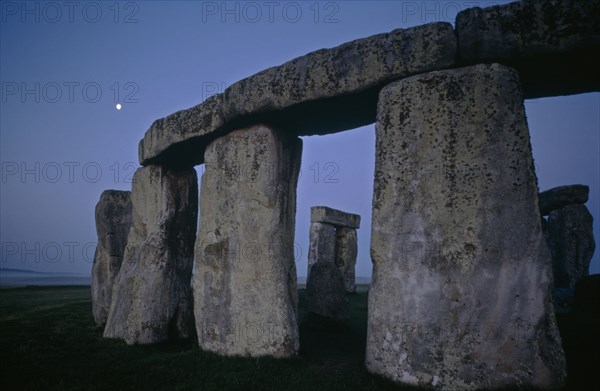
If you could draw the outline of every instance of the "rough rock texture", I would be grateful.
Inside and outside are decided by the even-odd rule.
[[[336,231],[335,253],[335,263],[340,270],[343,277],[346,292],[356,292],[355,279],[355,268],[357,257],[358,244],[357,241],[357,234],[355,229],[343,227],[338,227]]]
[[[373,265],[373,278],[370,292],[366,363],[368,369],[400,383],[453,390],[532,386],[543,388],[558,386],[565,380],[565,362],[550,296],[552,277],[550,255],[542,234],[537,198],[538,194],[518,74],[513,70],[497,63],[428,73],[390,84],[380,94],[376,127],[376,161],[374,187],[371,253]]]
[[[94,320],[99,326],[105,326],[111,302],[113,282],[121,267],[129,230],[131,225],[132,213],[130,191],[107,190],[102,193],[99,201],[96,206],[95,213],[96,228],[98,240],[92,268],[92,283],[91,287],[92,299],[92,308]]]
[[[194,331],[191,295],[191,279],[193,263],[193,248],[196,232],[198,208],[198,184],[195,170],[175,171],[158,166],[149,166],[138,169],[134,175],[132,194],[133,218],[121,269],[115,281],[112,294],[113,298],[106,327],[104,337],[124,339],[128,344],[136,343],[146,344],[159,342],[171,337],[178,338],[192,337]]]
[[[447,23],[433,23],[408,29],[398,29],[391,32],[353,41],[331,49],[321,49],[278,66],[267,69],[233,84],[222,94],[214,95],[195,107],[177,112],[167,117],[154,122],[139,145],[139,160],[144,165],[158,162],[188,166],[202,162],[204,149],[212,140],[226,132],[261,122],[261,118],[268,118],[270,123],[278,123],[298,135],[329,133],[365,125],[374,122],[378,90],[388,82],[415,74],[453,66],[456,54],[456,38],[451,25]]]
[[[574,289],[577,281],[588,275],[589,265],[595,249],[595,243],[593,233],[593,218],[585,205],[575,204],[551,212],[545,225],[545,235],[548,246],[552,254],[554,277],[554,287],[559,288],[567,288]]]
[[[325,262],[334,263],[336,260],[335,244],[336,246],[336,231],[335,226],[329,224],[317,222],[312,222],[310,226],[309,237],[308,267],[307,274],[307,281],[310,274],[310,272],[313,265],[318,262]]]
[[[312,266],[310,275],[307,280],[306,291],[307,312],[335,320],[344,320],[349,318],[349,312],[348,301],[346,297],[346,291],[342,274],[335,264],[327,262],[319,262]]]
[[[360,215],[345,212],[335,209],[323,206],[313,206],[311,209],[311,223],[318,222],[330,224],[335,226],[339,226],[357,229],[360,227]]]
[[[458,13],[455,23],[459,47],[459,63],[468,64],[498,62],[515,67],[520,72],[525,98],[560,95],[600,90],[600,57],[591,54],[600,52],[600,24],[597,19],[600,14],[600,0],[526,0],[487,8],[471,8]]]
[[[232,132],[214,141],[205,151],[206,171],[202,177],[200,204],[200,228],[195,250],[194,293],[194,310],[200,348],[223,355],[262,356],[288,357],[296,354],[299,344],[297,317],[297,292],[294,247],[296,188],[301,158],[301,140],[297,138],[284,139],[285,132],[280,132],[262,125]]]
[[[551,211],[563,208],[568,205],[577,204],[583,204],[588,201],[589,191],[589,187],[585,185],[570,185],[564,186],[557,187],[544,191],[539,194],[539,202],[540,212],[542,216],[548,215]]]

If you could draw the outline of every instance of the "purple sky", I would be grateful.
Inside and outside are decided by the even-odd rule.
[[[93,209],[103,189],[130,189],[130,178],[137,165],[137,144],[153,120],[194,105],[240,79],[317,49],[332,47],[357,38],[434,21],[452,22],[458,10],[476,5],[486,6],[504,1],[410,2],[383,1],[291,2],[172,2],[154,1],[114,2],[1,2],[0,46],[0,73],[2,85],[0,148],[2,168],[0,230],[2,253],[0,267],[90,273],[96,237]],[[305,137],[301,179],[298,188],[296,239],[298,251],[298,276],[306,276],[310,205],[326,205],[362,215],[357,276],[371,276],[369,250],[371,203],[374,160],[374,125],[327,136]],[[594,234],[599,238],[600,204],[600,93],[526,101],[540,190],[565,184],[582,183],[590,186],[589,208],[594,217]],[[597,250],[589,271],[600,273],[600,258]],[[116,102],[124,106],[116,111]]]

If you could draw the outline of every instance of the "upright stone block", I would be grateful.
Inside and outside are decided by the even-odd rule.
[[[560,209],[550,212],[546,225],[546,239],[552,254],[554,277],[554,287],[574,289],[577,281],[588,275],[589,271],[589,265],[595,249],[595,243],[593,233],[593,218],[586,206],[581,204],[567,205]]]
[[[306,289],[306,294],[307,312],[336,322],[349,319],[349,305],[344,284],[344,280],[339,268],[334,263],[326,262],[317,262],[312,268],[311,273],[307,280]]]
[[[307,274],[307,282],[312,267],[315,263],[320,262],[335,263],[335,255],[336,231],[335,226],[326,223],[316,222],[312,222],[310,226],[309,239],[308,267]]]
[[[95,208],[95,217],[98,240],[92,268],[92,308],[94,320],[99,326],[105,326],[111,302],[113,283],[121,267],[132,217],[132,211],[130,191],[105,190],[101,195],[100,199]]]
[[[124,339],[128,344],[136,343],[143,344],[160,342],[170,337],[185,338],[193,335],[193,323],[191,284],[193,261],[193,248],[196,234],[198,207],[198,188],[196,172],[192,169],[178,171],[151,165],[137,170],[133,178],[132,200],[133,212],[132,226],[128,238],[123,264],[113,287],[113,297],[104,337]]]
[[[347,292],[356,292],[355,279],[355,268],[357,257],[357,250],[358,250],[356,229],[344,227],[338,227],[336,230],[336,240],[335,244],[336,252],[336,258],[335,262],[340,270],[343,277],[345,290]]]
[[[370,293],[366,363],[368,369],[400,383],[451,390],[532,386],[542,388],[560,387],[565,378],[565,362],[550,297],[552,278],[550,255],[542,235],[536,184],[528,132],[518,76],[514,70],[496,63],[422,74],[390,84],[380,92],[376,130],[376,158],[371,249],[373,277]]]
[[[296,188],[301,158],[301,140],[297,138],[284,138],[281,133],[262,124],[248,128],[234,131],[212,142],[205,153],[206,170],[202,177],[200,204],[200,228],[195,250],[194,293],[194,308],[200,348],[223,355],[288,357],[296,354],[299,344],[297,317],[297,294],[294,243]]]

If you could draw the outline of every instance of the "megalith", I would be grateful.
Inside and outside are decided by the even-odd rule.
[[[321,317],[336,321],[343,321],[349,318],[349,303],[346,294],[343,277],[336,265],[332,262],[318,262],[313,265],[310,275],[307,280],[306,291],[307,312],[310,314],[315,314]]]
[[[198,208],[198,191],[197,176],[194,169],[177,170],[155,165],[138,168],[133,178],[132,199],[133,216],[122,266],[113,286],[112,300],[104,337],[122,339],[129,344],[137,343],[142,344],[156,343],[171,338],[187,338],[193,336],[194,326],[192,306],[191,281],[193,262],[193,248],[196,235]]]
[[[336,229],[334,225],[320,222],[311,222],[309,233],[309,245],[308,260],[307,281],[308,281],[312,267],[318,262],[331,263],[335,263],[336,253],[335,254],[336,234]]]
[[[333,263],[337,266],[343,278],[345,289],[348,292],[355,292],[355,269],[357,254],[357,236],[356,231],[360,226],[360,215],[345,212],[324,206],[313,206],[311,209],[311,222],[309,236],[310,241],[308,259],[307,282],[310,277],[311,270],[314,264],[318,262]]]
[[[538,193],[518,73],[512,69],[498,64],[486,64],[413,76],[388,85],[380,92],[376,128],[376,160],[373,201],[371,252],[373,268],[369,305],[366,363],[368,370],[404,384],[456,390],[511,387],[530,387],[547,388],[560,386],[565,380],[565,362],[550,296],[552,273],[550,255],[542,234],[537,197]]]
[[[356,292],[355,273],[358,250],[357,233],[355,228],[339,227],[336,230],[336,240],[335,244],[336,252],[336,257],[335,264],[341,271],[346,292]]]
[[[552,254],[555,288],[567,288],[573,290],[578,280],[589,274],[589,265],[595,249],[595,243],[593,233],[593,218],[586,206],[582,204],[573,204],[550,212],[545,225],[545,232],[548,245]]]
[[[130,191],[106,190],[101,195],[95,209],[95,218],[98,241],[92,267],[92,283],[91,288],[93,319],[98,326],[105,326],[111,302],[112,289],[115,278],[121,267],[129,230],[131,225],[132,213]]]
[[[195,248],[194,295],[194,308],[199,348],[224,355],[289,357],[296,354],[299,346],[297,315],[297,293],[294,245],[296,190],[301,158],[301,139],[284,137],[284,132],[265,125],[257,125],[234,131],[215,140],[207,147],[205,154],[205,169],[201,181],[199,232]]]

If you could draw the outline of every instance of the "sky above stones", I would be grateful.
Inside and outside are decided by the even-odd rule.
[[[94,208],[103,189],[131,189],[130,179],[136,167],[138,142],[153,120],[194,105],[240,79],[318,49],[332,47],[357,38],[435,21],[453,22],[457,11],[465,8],[503,3],[499,1],[416,2],[382,1],[211,2],[115,1],[79,2],[1,2],[0,45],[0,71],[2,90],[0,121],[0,150],[2,167],[0,229],[2,252],[0,267],[90,274],[96,240]],[[374,152],[374,125],[326,136],[305,137],[296,216],[296,252],[298,276],[306,276],[310,206],[325,205],[362,215],[356,276],[371,276],[369,249]],[[600,93],[530,100],[526,107],[540,190],[577,183],[590,185],[590,199],[587,204],[593,216],[596,241],[600,236]],[[596,251],[589,271],[600,273],[600,251]]]

